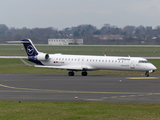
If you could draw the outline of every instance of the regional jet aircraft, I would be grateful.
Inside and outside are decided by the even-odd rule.
[[[81,55],[74,55],[54,54],[49,54],[41,52],[38,51],[30,39],[24,39],[20,41],[11,41],[8,43],[21,43],[23,44],[25,49],[28,56],[28,60],[36,64],[35,67],[54,68],[59,69],[64,69],[69,71],[68,74],[70,76],[74,76],[74,71],[82,71],[81,75],[83,76],[87,76],[87,71],[98,70],[117,70],[136,71],[145,71],[145,76],[149,77],[149,73],[155,72],[156,68],[152,63],[148,62],[145,58],[137,57],[133,57],[127,56],[129,57],[115,56],[101,56]]]

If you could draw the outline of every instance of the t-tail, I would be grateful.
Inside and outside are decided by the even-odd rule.
[[[33,56],[37,56],[39,52],[38,51],[35,47],[30,39],[24,39],[19,42],[23,43],[25,49],[28,56],[28,57],[32,56],[33,58]]]
[[[41,61],[45,61],[49,59],[49,55],[45,53],[39,52],[34,45],[30,39],[24,39],[20,41],[9,41],[9,43],[22,43],[24,46],[26,52],[28,56],[28,60],[38,65],[43,65]]]

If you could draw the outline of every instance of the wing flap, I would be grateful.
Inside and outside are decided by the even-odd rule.
[[[88,67],[83,68],[82,66],[72,65],[56,66],[47,66],[35,65],[35,67],[49,68],[61,69],[70,70],[76,70],[74,71],[78,70],[77,71],[87,70],[91,70],[94,68]]]

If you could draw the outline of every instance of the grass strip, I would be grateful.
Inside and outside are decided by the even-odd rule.
[[[55,120],[152,120],[159,120],[160,118],[160,104],[148,103],[113,103],[93,102],[61,102],[41,101],[37,101],[39,102],[33,101],[0,101],[0,119],[3,120]]]

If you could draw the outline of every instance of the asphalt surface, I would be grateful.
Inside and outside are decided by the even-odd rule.
[[[149,77],[139,76],[124,76],[118,75],[114,76],[110,75],[95,75],[83,76],[77,75],[73,76],[61,75],[38,75],[32,74],[34,75],[28,74],[0,74],[0,100],[17,100],[22,101],[20,100],[27,101],[79,101],[114,102],[125,102],[148,103],[160,103],[160,76],[153,76]]]

